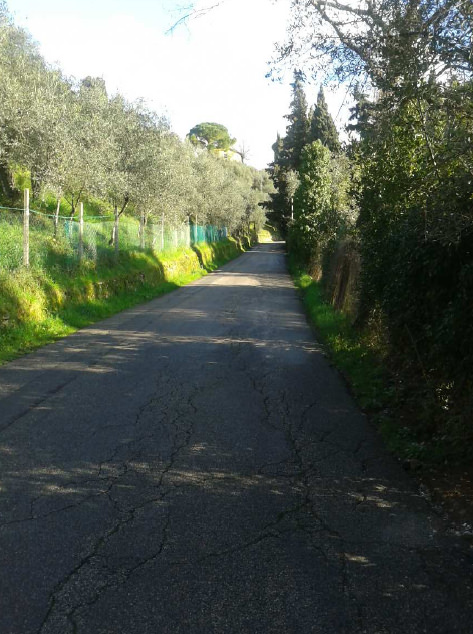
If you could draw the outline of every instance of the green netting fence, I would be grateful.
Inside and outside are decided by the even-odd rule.
[[[64,265],[68,266],[80,260],[92,261],[96,262],[105,257],[109,258],[115,253],[114,234],[115,218],[108,216],[84,217],[82,228],[78,219],[45,213],[30,209],[28,216],[28,257],[30,266],[37,267]],[[170,250],[203,242],[217,242],[227,238],[227,229],[209,225],[203,226],[185,223],[179,226],[172,226],[166,223],[164,219],[159,222],[149,222],[128,217],[121,217],[119,221],[118,236],[118,251],[152,250],[157,252]],[[25,213],[23,209],[0,207],[0,269],[13,270],[25,265]]]
[[[210,225],[201,226],[199,225],[190,225],[190,235],[191,243],[194,244],[205,242],[209,243],[212,242],[218,242],[227,238],[227,228],[220,228]]]

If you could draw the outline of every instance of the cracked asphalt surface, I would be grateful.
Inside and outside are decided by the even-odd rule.
[[[260,245],[213,274],[171,294],[108,319],[0,369],[0,634],[295,633],[434,633],[473,632],[473,556],[468,544],[448,532],[411,480],[389,456],[324,355],[307,324],[299,299],[286,270],[283,244]]]

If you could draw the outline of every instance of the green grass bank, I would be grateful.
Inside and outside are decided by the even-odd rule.
[[[309,319],[334,366],[340,371],[357,402],[378,428],[388,449],[396,456],[404,461],[421,460],[426,463],[434,463],[443,458],[434,444],[421,441],[415,431],[402,423],[402,406],[382,348],[376,345],[376,336],[372,331],[356,329],[350,318],[340,310],[335,309],[325,297],[322,283],[314,280],[290,257],[289,267],[297,288],[300,290]]]
[[[465,461],[465,449],[458,447],[454,435],[448,436],[449,427],[440,438],[419,433],[417,421],[429,414],[429,402],[418,398],[416,391],[409,399],[410,391],[405,389],[406,379],[402,380],[390,363],[389,355],[384,348],[376,331],[360,330],[354,327],[351,319],[340,310],[336,310],[326,298],[323,285],[315,281],[290,258],[290,270],[303,299],[309,319],[334,366],[339,370],[345,379],[355,399],[376,427],[389,451],[401,461],[408,471],[413,471],[435,505],[460,531],[466,531],[473,523],[473,469],[470,461]]]
[[[241,254],[254,243],[253,237],[246,237],[238,241],[232,238],[216,243],[203,243],[188,247],[166,252],[141,251],[121,253],[117,262],[113,257],[101,260],[99,264],[86,263],[66,269],[59,267],[20,269],[13,271],[0,271],[0,363],[4,363],[32,350],[72,333],[78,329],[110,316],[120,311],[164,294],[195,280]]]

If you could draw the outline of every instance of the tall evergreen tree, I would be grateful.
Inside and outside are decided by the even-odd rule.
[[[317,101],[310,124],[309,139],[310,143],[318,140],[332,152],[338,153],[341,148],[337,129],[329,112],[322,87],[321,87],[318,94]]]
[[[300,184],[295,197],[295,222],[291,229],[290,239],[293,250],[302,261],[308,264],[311,260],[315,263],[320,264],[324,250],[336,234],[337,218],[332,206],[331,195],[332,176],[330,151],[319,140],[305,147],[301,157],[300,178]]]
[[[286,227],[288,210],[287,207],[287,200],[285,192],[285,168],[282,166],[285,164],[284,155],[284,140],[278,132],[276,141],[272,146],[274,154],[274,160],[269,166],[269,174],[273,182],[275,190],[270,195],[270,201],[264,206],[269,210],[268,219],[279,227],[284,233]]]
[[[294,80],[292,84],[292,100],[290,104],[291,112],[284,117],[289,120],[284,141],[284,148],[281,165],[288,169],[298,170],[300,163],[302,151],[308,140],[309,124],[307,101],[303,87],[303,75],[301,71],[294,71]]]
[[[272,164],[271,163],[271,167],[274,171],[274,167],[280,165],[282,155],[283,155],[284,148],[283,144],[283,140],[278,131],[277,138],[275,142],[272,146],[274,156],[274,160]]]

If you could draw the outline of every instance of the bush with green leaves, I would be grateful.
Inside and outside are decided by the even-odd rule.
[[[279,48],[279,59],[320,78],[347,82],[356,100],[350,129],[356,134],[348,151],[352,162],[352,182],[348,189],[356,202],[347,206],[360,211],[355,233],[361,254],[359,324],[381,323],[389,356],[397,377],[397,385],[403,386],[403,401],[412,404],[410,416],[419,433],[445,447],[443,454],[473,455],[473,328],[471,320],[473,289],[473,63],[473,3],[447,0],[420,0],[416,2],[374,0],[351,3],[319,0],[308,3],[293,2],[287,40]],[[313,236],[312,250],[324,247],[317,234],[330,235],[318,219],[326,216],[326,164],[319,158],[321,200],[312,201],[316,214],[305,225],[303,249],[310,251],[309,235]],[[308,210],[310,197],[306,190],[317,183],[301,177],[300,197]],[[342,200],[335,207],[347,207]],[[303,221],[306,210],[294,226]]]

